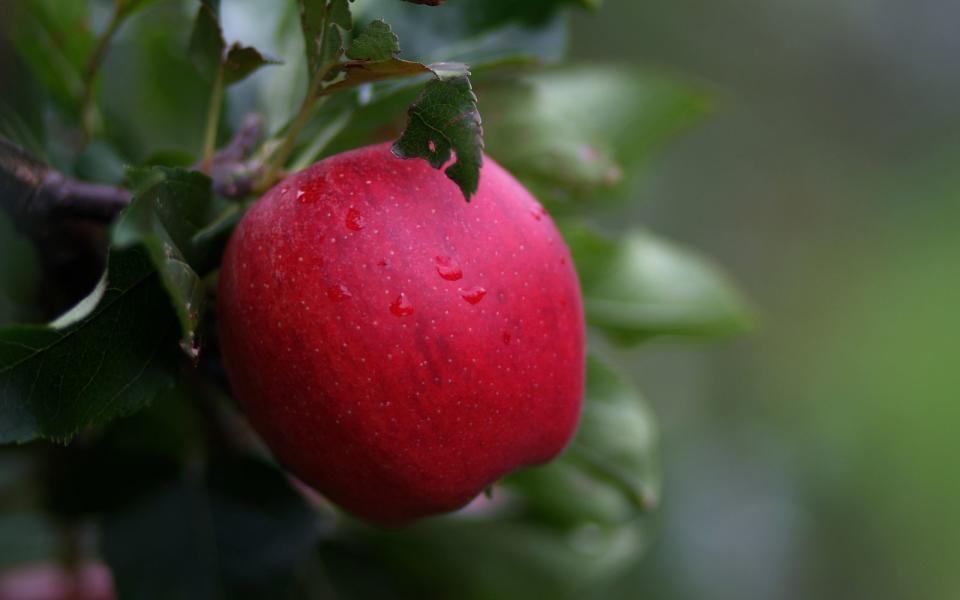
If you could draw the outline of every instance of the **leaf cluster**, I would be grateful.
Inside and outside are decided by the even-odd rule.
[[[659,500],[656,420],[629,376],[615,366],[620,350],[664,336],[710,337],[743,331],[751,320],[745,301],[718,267],[704,256],[643,229],[624,227],[624,209],[659,148],[709,111],[709,94],[700,85],[631,68],[561,65],[567,34],[565,8],[599,4],[585,0],[428,0],[300,0],[266,11],[236,8],[261,39],[229,44],[219,1],[116,0],[105,27],[93,28],[93,3],[21,0],[5,25],[20,85],[0,88],[0,136],[0,149],[0,389],[0,443],[51,441],[70,446],[36,453],[37,445],[12,446],[0,455],[0,529],[23,553],[0,546],[0,563],[51,560],[64,543],[56,523],[96,522],[100,532],[98,554],[109,563],[122,597],[379,597],[436,595],[475,598],[574,596],[586,588],[601,589],[636,561],[648,544],[647,516]],[[231,403],[218,359],[213,296],[224,243],[252,200],[286,173],[336,152],[392,138],[397,157],[426,160],[456,183],[468,200],[477,191],[485,151],[518,177],[549,209],[571,247],[582,284],[592,346],[585,409],[577,437],[560,460],[512,475],[466,511],[393,533],[371,529],[339,513],[289,479],[270,459]],[[52,221],[57,212],[33,211],[22,219],[23,199],[50,197],[50,181],[113,186],[128,205],[107,224]],[[72,244],[69,261],[47,246],[51,229]],[[264,116],[249,127],[236,115],[249,110]],[[41,294],[69,301],[40,303]]]

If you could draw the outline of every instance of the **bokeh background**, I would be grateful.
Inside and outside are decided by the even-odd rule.
[[[714,115],[667,149],[637,193],[636,217],[653,228],[705,249],[734,273],[760,309],[757,331],[732,343],[699,347],[661,343],[635,352],[636,376],[661,419],[665,490],[652,551],[623,586],[633,597],[762,599],[779,598],[946,598],[960,595],[960,472],[960,368],[960,104],[958,5],[948,0],[749,0],[648,2],[609,0],[598,14],[576,18],[572,52],[579,60],[618,60],[706,79],[720,90]]]
[[[688,599],[951,598],[960,596],[960,435],[960,169],[960,5],[950,0],[605,0],[602,10],[572,14],[571,58],[582,64],[612,63],[689,80],[712,92],[711,113],[660,151],[631,191],[630,220],[707,253],[733,275],[756,309],[755,330],[731,341],[699,343],[659,340],[630,351],[623,361],[658,414],[664,480],[660,508],[651,518],[647,553],[614,582],[581,593],[587,597]],[[101,100],[113,120],[112,146],[93,144],[72,168],[79,177],[107,181],[123,176],[117,149],[137,160],[201,136],[207,88],[168,47],[180,15],[158,10],[120,35],[107,61]],[[44,555],[56,543],[28,516],[0,522],[0,551]],[[244,9],[224,14],[225,27],[234,36],[288,57],[290,49],[270,45],[275,21],[240,19],[258,0],[234,0]],[[432,531],[492,589],[505,582],[502,553],[495,545],[471,565],[453,530],[437,523]],[[371,577],[363,565],[381,560],[349,547],[330,550],[325,567],[362,590]],[[0,51],[0,87],[35,86],[23,94],[4,93],[5,98],[30,97],[41,85]],[[0,469],[0,501],[20,496],[16,459]],[[0,321],[37,319],[37,314],[18,313],[0,297]],[[521,573],[499,597],[531,597]],[[247,109],[241,89],[224,118],[237,122]],[[26,105],[13,107],[28,123],[44,117]],[[93,20],[103,26],[110,2],[99,2]],[[301,91],[295,88],[274,106],[295,105]],[[409,555],[412,541],[402,539],[390,552]],[[176,88],[179,107],[162,99]],[[64,125],[48,117],[44,127],[55,131]],[[428,578],[446,576],[420,563]],[[0,0],[0,19],[13,2]],[[67,161],[48,148],[53,164]],[[0,235],[13,239],[6,221]],[[326,587],[316,597],[334,596]]]

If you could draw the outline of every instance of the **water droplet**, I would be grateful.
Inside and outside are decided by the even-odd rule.
[[[396,316],[401,317],[413,314],[414,309],[412,304],[403,292],[390,304],[390,312]]]
[[[383,267],[387,267],[389,263],[388,262],[386,259],[382,259],[377,262],[377,264],[378,266]]]
[[[460,279],[463,277],[463,273],[457,260],[451,257],[445,256],[438,256],[435,258],[437,271],[442,278],[449,281],[455,281]]]
[[[542,205],[538,204],[531,210],[531,214],[535,220],[540,221],[545,214],[546,216],[546,209]]]
[[[334,301],[339,302],[350,298],[353,296],[344,285],[340,284],[328,287],[326,291],[327,297]]]
[[[345,223],[347,228],[353,231],[359,231],[363,229],[365,225],[365,220],[358,210],[354,208],[350,208],[347,213]]]
[[[502,336],[502,337],[504,344],[509,345],[511,341],[512,337],[510,333],[508,332],[504,332]]]
[[[316,200],[316,196],[307,194],[302,190],[296,190],[296,198],[299,203],[304,204],[310,204]]]
[[[471,304],[477,304],[483,299],[486,294],[486,290],[482,287],[477,286],[467,289],[460,289],[459,291],[464,300]]]
[[[285,186],[280,189],[280,190],[279,194],[281,199],[285,198],[289,192],[289,188]]]

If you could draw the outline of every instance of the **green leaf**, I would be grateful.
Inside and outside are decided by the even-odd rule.
[[[219,217],[225,207],[212,194],[210,178],[202,174],[178,168],[155,167],[148,169],[134,169],[129,174],[134,184],[135,198],[115,223],[112,233],[112,241],[117,248],[128,248],[142,244],[159,273],[160,278],[172,301],[181,326],[183,347],[190,355],[195,355],[197,350],[196,333],[205,297],[206,289],[200,276],[215,267],[219,260],[218,246],[205,237],[195,237]]]
[[[638,522],[614,528],[585,523],[571,529],[555,529],[520,519],[453,516],[428,520],[402,531],[369,533],[376,557],[386,557],[395,570],[415,579],[422,589],[430,589],[433,596],[473,600],[508,598],[570,598],[593,597],[592,593],[613,580],[634,564],[647,545],[647,535]]]
[[[48,326],[13,326],[0,328],[0,443],[23,442],[40,437],[65,443],[82,428],[133,413],[148,404],[160,390],[171,383],[171,355],[168,351],[175,336],[176,320],[163,293],[155,272],[144,252],[135,250],[111,252],[105,286],[101,287],[86,314],[76,314],[72,322]]]
[[[352,29],[352,18],[349,3],[354,0],[328,0],[329,11],[329,15],[328,19],[329,23],[336,25],[344,30],[348,30]]]
[[[340,64],[330,77],[337,80],[324,88],[322,95],[383,80],[396,79],[431,73],[440,78],[469,74],[465,65],[441,65],[428,66],[420,63],[398,59],[394,56],[399,52],[398,40],[388,24],[378,20],[373,22],[352,43],[346,54],[351,60]]]
[[[224,85],[229,85],[241,81],[260,68],[265,66],[282,64],[281,61],[266,57],[254,48],[235,43],[229,48],[224,59],[223,68]]]
[[[188,54],[191,61],[200,74],[209,82],[213,82],[218,78],[226,46],[216,7],[204,2],[198,10],[193,30],[191,35]]]
[[[740,294],[715,265],[705,257],[644,231],[631,231],[618,241],[612,241],[582,227],[567,227],[564,232],[573,254],[581,280],[588,322],[621,342],[633,343],[658,335],[686,335],[705,336],[724,335],[741,332],[750,325],[750,312]]]
[[[352,29],[352,18],[349,6],[349,0],[298,0],[301,26],[304,38],[309,78],[313,78],[323,69],[340,58],[343,53],[343,32]]]
[[[360,61],[383,61],[392,58],[400,52],[399,40],[386,22],[378,19],[369,24],[352,42],[346,53],[347,58]]]
[[[419,98],[408,110],[408,125],[401,137],[393,146],[393,153],[401,158],[424,158],[436,169],[442,168],[452,157],[452,153],[456,152],[456,161],[445,170],[446,175],[457,184],[468,201],[478,188],[483,149],[483,133],[475,96],[468,75],[447,74],[446,67],[439,67],[438,78],[428,82]]]
[[[204,2],[199,9],[190,42],[189,55],[191,61],[207,82],[216,82],[219,73],[222,68],[223,85],[229,85],[241,81],[261,67],[280,63],[280,61],[266,57],[256,49],[236,42],[227,49],[216,6]]]
[[[560,458],[545,466],[523,470],[504,481],[506,486],[521,493],[521,500],[539,516],[566,526],[587,522],[615,525],[632,521],[655,505],[659,495],[660,484],[657,457],[657,433],[654,416],[638,392],[626,378],[595,358],[588,359],[587,386],[584,408],[577,434],[570,446]]]
[[[71,112],[77,109],[83,88],[83,69],[96,44],[96,38],[89,26],[89,8],[86,2],[61,2],[57,0],[35,0],[31,2],[16,2],[4,10],[4,28],[21,57],[30,65],[32,72],[50,92],[54,100],[64,109]]]
[[[685,83],[623,69],[604,67],[579,67],[531,73],[493,83],[483,90],[485,112],[493,117],[484,124],[488,152],[525,183],[541,201],[552,203],[581,201],[592,209],[601,194],[629,189],[625,184],[651,155],[666,142],[705,114],[710,104],[703,92]]]

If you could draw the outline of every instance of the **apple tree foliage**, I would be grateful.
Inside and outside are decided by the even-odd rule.
[[[703,337],[736,333],[748,325],[748,312],[737,291],[709,259],[646,230],[613,226],[659,146],[706,114],[710,98],[696,85],[627,67],[565,64],[569,12],[602,9],[598,0],[114,0],[17,0],[6,4],[0,44],[0,88],[0,443],[0,567],[80,558],[106,561],[124,598],[400,597],[441,596],[481,598],[565,597],[604,589],[641,555],[648,541],[646,518],[659,502],[655,419],[629,377],[615,366],[619,349],[663,336]],[[483,148],[532,190],[557,219],[573,251],[583,287],[592,346],[584,415],[576,438],[564,456],[547,466],[521,471],[492,488],[480,506],[398,531],[381,531],[352,520],[292,482],[266,453],[232,404],[219,363],[211,296],[224,243],[249,204],[281,176],[333,153],[388,138],[396,155],[444,168],[468,201],[476,190]]]

